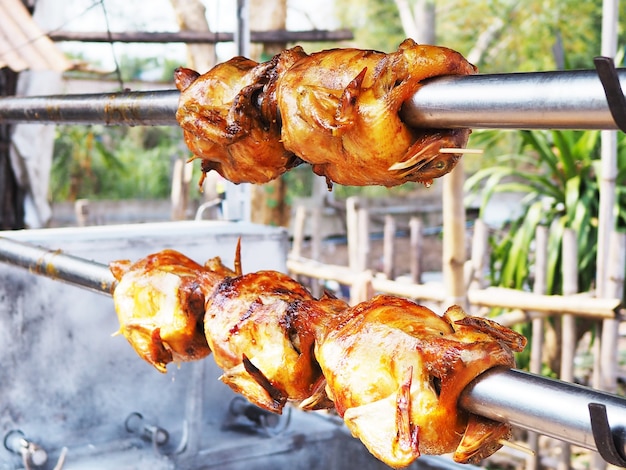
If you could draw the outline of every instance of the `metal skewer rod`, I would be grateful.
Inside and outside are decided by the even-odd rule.
[[[107,266],[103,264],[70,255],[57,250],[50,250],[46,248],[3,237],[0,237],[0,261],[27,269],[32,273],[58,280],[104,294],[111,295],[114,289],[115,279]]]
[[[0,98],[0,123],[79,124],[94,124],[140,126],[177,125],[175,115],[180,94],[178,90],[127,92],[112,93],[38,96],[28,97],[8,97]]]
[[[461,407],[476,414],[498,421],[506,421],[515,426],[549,436],[594,451],[599,451],[594,435],[590,417],[589,404],[594,403],[605,406],[615,447],[626,457],[626,399],[621,397],[582,386],[545,377],[514,369],[494,368],[481,375],[463,391],[459,401]]]
[[[590,419],[589,404],[594,403],[605,406],[614,444],[622,455],[626,455],[626,399],[578,385],[555,380],[521,371],[504,368],[493,368],[475,379],[462,393],[459,404],[465,410],[494,420],[508,422],[515,426],[543,434],[592,450],[598,450]],[[102,264],[15,240],[0,237],[0,261],[28,269],[33,273],[109,295],[113,293],[115,281],[107,266]]]
[[[545,129],[618,129],[609,110],[602,84],[595,70],[541,72],[441,77],[429,80],[403,106],[402,115],[406,122],[415,127],[444,128]],[[177,90],[74,95],[57,95],[34,97],[0,97],[0,123],[59,123],[125,125],[178,125],[175,118],[179,94]],[[618,69],[617,73],[622,87],[626,90],[626,69]]]

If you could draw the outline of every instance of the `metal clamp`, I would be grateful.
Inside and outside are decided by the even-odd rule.
[[[280,415],[270,412],[252,404],[242,397],[236,396],[231,400],[228,410],[228,414],[222,426],[226,429],[249,431],[264,434],[269,437],[274,437],[279,435],[285,431],[289,426],[291,415],[291,410],[288,406],[284,411],[284,415]]]
[[[617,126],[622,132],[626,132],[626,98],[623,93],[617,72],[612,58],[601,56],[594,58],[594,64],[599,78],[604,89],[609,110]]]
[[[591,421],[591,428],[596,447],[600,455],[606,462],[616,466],[626,468],[626,456],[624,456],[624,452],[619,450],[616,440],[616,432],[610,426],[605,405],[597,403],[589,403],[588,407]]]
[[[125,428],[129,433],[136,434],[142,438],[150,442],[156,447],[165,445],[169,440],[169,433],[164,429],[160,427],[146,423],[142,414],[138,412],[133,412],[125,419]]]
[[[48,454],[41,446],[27,439],[22,431],[16,429],[8,431],[4,438],[4,446],[8,451],[21,456],[25,468],[28,469],[32,466],[39,467],[43,466],[48,461]]]

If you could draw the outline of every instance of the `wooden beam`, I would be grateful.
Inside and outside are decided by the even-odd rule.
[[[92,42],[151,43],[209,43],[234,42],[234,33],[226,32],[205,32],[189,31],[167,32],[146,32],[136,31],[108,33],[104,31],[96,32],[66,31],[53,31],[47,34],[55,42],[69,41]],[[251,43],[282,43],[305,42],[318,42],[352,40],[354,36],[351,30],[344,29],[334,31],[324,30],[294,31],[277,30],[267,31],[251,31]]]

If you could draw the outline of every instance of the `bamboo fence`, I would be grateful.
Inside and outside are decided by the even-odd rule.
[[[624,268],[626,261],[626,234],[611,234],[611,263],[607,268],[607,285],[603,296],[592,292],[578,293],[576,234],[570,230],[566,232],[563,243],[562,270],[564,281],[564,295],[546,295],[546,275],[548,228],[539,226],[535,239],[535,278],[532,292],[485,285],[484,275],[488,253],[488,227],[480,220],[475,221],[469,258],[466,259],[466,225],[459,180],[451,177],[444,183],[443,282],[422,283],[421,260],[423,253],[423,223],[419,217],[411,217],[409,224],[409,280],[396,278],[398,271],[395,265],[397,222],[392,214],[384,216],[382,272],[371,269],[369,209],[357,198],[348,199],[346,205],[346,222],[349,265],[325,264],[315,259],[303,257],[304,223],[310,218],[304,206],[296,209],[293,246],[286,265],[292,275],[312,279],[319,292],[327,280],[351,287],[349,302],[353,305],[369,298],[377,292],[409,298],[441,310],[455,302],[474,314],[484,314],[497,307],[503,311],[495,320],[506,326],[530,324],[530,372],[540,374],[543,367],[545,328],[548,319],[558,319],[560,324],[561,348],[559,379],[576,382],[574,365],[578,347],[577,318],[593,320],[596,333],[593,343],[593,363],[590,386],[614,393],[617,389],[619,374],[618,347],[621,300],[624,284]],[[546,458],[540,455],[541,440],[539,435],[530,432],[526,437],[526,444],[536,453],[525,458],[524,467],[532,470],[546,465]],[[559,469],[571,468],[572,449],[566,443],[554,443],[552,447],[560,448],[555,458],[549,459],[548,466]],[[312,232],[313,251],[319,260],[322,245],[318,221]],[[597,458],[594,468],[602,468]]]

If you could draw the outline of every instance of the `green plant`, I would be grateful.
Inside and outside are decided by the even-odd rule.
[[[183,146],[179,128],[139,127],[132,128],[97,126],[60,126],[57,130],[50,182],[50,198],[54,201],[74,200],[78,198],[105,199],[137,199],[164,198],[169,196],[171,185],[171,168],[174,159],[188,156],[188,152]]]
[[[561,243],[564,230],[569,227],[576,232],[578,244],[579,288],[584,291],[592,288],[595,277],[595,261],[597,249],[597,227],[599,188],[596,171],[599,160],[599,131],[535,131],[520,131],[520,147],[518,152],[501,156],[494,165],[478,171],[466,181],[466,189],[470,192],[481,190],[483,195],[480,211],[484,212],[488,202],[496,194],[504,192],[522,193],[522,215],[511,221],[498,237],[492,239],[491,270],[492,284],[519,289],[530,289],[532,277],[533,242],[537,225],[549,226],[547,293],[556,294],[561,292]]]

